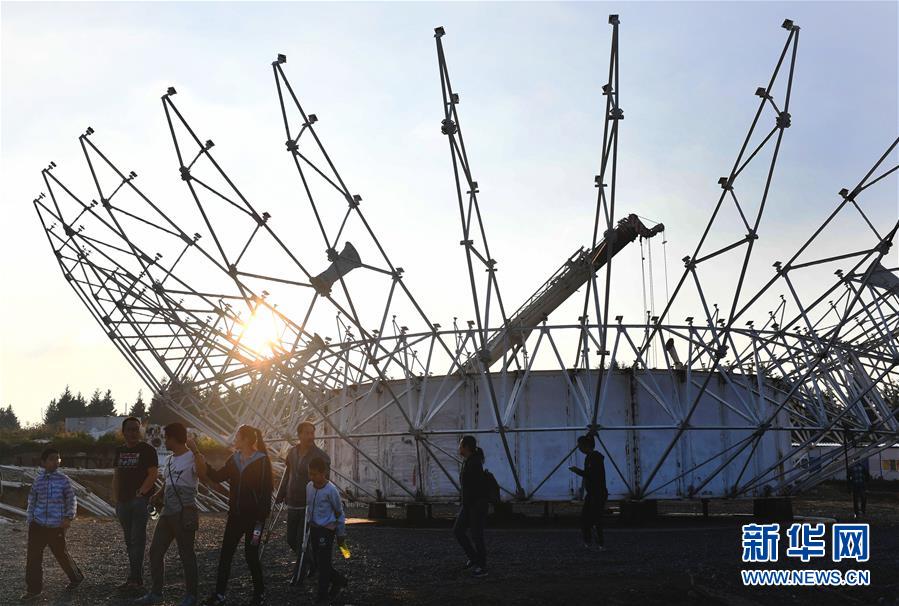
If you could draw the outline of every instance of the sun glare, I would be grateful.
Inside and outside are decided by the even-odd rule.
[[[257,358],[271,357],[275,352],[275,348],[279,338],[278,326],[271,311],[260,305],[247,320],[238,324],[238,332],[237,340]]]

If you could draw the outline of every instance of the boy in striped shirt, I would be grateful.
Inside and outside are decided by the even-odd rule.
[[[41,453],[41,465],[43,469],[34,480],[28,498],[26,522],[28,527],[28,534],[26,564],[26,593],[21,597],[22,601],[30,601],[42,593],[43,583],[42,561],[45,547],[49,546],[51,551],[70,580],[67,590],[75,589],[85,578],[73,561],[66,548],[65,534],[76,514],[77,500],[70,479],[59,471],[60,458],[58,449],[48,447]]]

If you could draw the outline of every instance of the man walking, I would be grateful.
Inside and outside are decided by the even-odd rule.
[[[585,492],[581,518],[582,531],[585,548],[591,549],[593,545],[593,530],[595,526],[597,538],[597,549],[604,550],[604,540],[602,522],[602,517],[608,496],[603,455],[595,450],[595,439],[591,433],[578,437],[577,444],[578,449],[585,455],[584,470],[573,466],[568,469],[583,478],[583,485]]]
[[[484,539],[484,532],[489,506],[485,473],[483,468],[485,457],[484,451],[477,444],[476,438],[472,435],[464,435],[460,441],[458,452],[463,461],[460,472],[461,505],[453,526],[453,533],[468,558],[464,568],[471,569],[473,578],[482,578],[488,575],[486,567],[486,549]]]
[[[162,513],[156,525],[149,550],[152,585],[151,590],[136,601],[137,605],[163,604],[165,555],[173,540],[176,542],[184,572],[186,592],[179,606],[196,606],[198,602],[198,568],[194,545],[199,520],[196,499],[199,481],[206,481],[206,467],[205,458],[187,438],[187,430],[183,424],[176,422],[168,425],[163,429],[166,448],[172,452],[162,466],[163,488],[152,497],[154,504],[162,504]]]
[[[126,444],[117,447],[115,452],[113,481],[116,500],[116,514],[122,528],[129,562],[129,575],[119,589],[137,589],[143,586],[143,566],[148,518],[148,505],[149,497],[154,491],[158,467],[158,460],[156,450],[141,439],[141,421],[135,417],[127,417],[122,424],[122,433]]]
[[[28,529],[26,564],[26,592],[21,598],[22,602],[31,601],[41,594],[43,587],[43,571],[42,566],[44,549],[48,546],[69,579],[68,590],[75,589],[85,578],[73,561],[66,548],[66,533],[77,512],[77,500],[69,478],[58,470],[60,462],[59,450],[48,446],[41,454],[41,465],[43,469],[34,480],[28,498],[26,521]]]
[[[306,514],[306,489],[310,479],[308,471],[309,463],[316,458],[323,460],[329,471],[330,465],[330,459],[324,451],[315,445],[315,425],[307,420],[298,424],[297,431],[299,443],[290,449],[287,456],[285,475],[280,484],[275,503],[285,503],[288,510],[287,525],[287,540],[291,549],[300,557],[299,551],[302,545],[304,521]],[[302,580],[303,571],[297,577]]]
[[[867,465],[867,461],[860,461],[851,466],[849,475],[853,502],[854,516],[856,520],[866,515],[866,485],[868,477]]]

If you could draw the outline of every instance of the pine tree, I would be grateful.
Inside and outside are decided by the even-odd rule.
[[[154,393],[149,407],[148,414],[149,421],[152,423],[160,423],[164,418],[166,407],[164,403],[164,397],[162,393]]]
[[[53,400],[45,413],[45,423],[54,423],[63,421],[69,417],[82,417],[87,415],[87,406],[83,396],[79,393],[73,397],[68,384],[63,392],[57,399]]]
[[[87,416],[87,404],[82,394],[79,391],[74,398],[73,406],[74,414],[69,416]]]
[[[101,401],[100,415],[105,416],[116,416],[117,414],[115,402],[111,394],[111,390],[107,389]]]
[[[191,386],[185,381],[176,379],[171,381],[163,387],[159,393],[154,393],[148,412],[148,416],[150,423],[159,424],[164,424],[177,421],[184,422],[184,420],[175,412],[170,407],[166,402],[170,402],[180,403],[184,398],[188,398],[194,401],[202,401],[195,388]]]
[[[50,425],[63,420],[60,414],[58,404],[56,399],[53,399],[48,406],[43,412],[43,423]]]
[[[92,395],[91,399],[87,407],[87,416],[116,416],[115,403],[111,395],[111,390],[107,390],[103,396],[97,388]]]
[[[88,404],[86,408],[86,414],[89,416],[101,416],[100,410],[102,406],[102,402],[101,393],[99,389],[95,389]]]
[[[21,429],[20,423],[10,404],[6,409],[0,408],[0,429]]]
[[[129,415],[142,419],[147,415],[146,405],[142,399],[142,390],[139,390],[136,400],[129,411]]]

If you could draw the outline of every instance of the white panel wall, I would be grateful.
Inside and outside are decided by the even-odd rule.
[[[782,411],[762,437],[753,437],[755,429],[775,410],[773,391],[763,386],[764,399],[759,397],[754,377],[729,382],[713,375],[701,399],[693,406],[698,390],[708,377],[706,373],[674,373],[658,370],[609,372],[600,403],[598,448],[606,457],[607,482],[611,499],[639,497],[662,499],[724,497],[770,467],[789,451],[789,431],[776,431],[788,422]],[[352,440],[353,448],[326,427],[324,433],[335,469],[347,487],[356,486],[361,499],[369,499],[378,491],[389,500],[411,500],[417,495],[428,501],[455,500],[459,494],[445,471],[458,482],[457,442],[463,433],[474,432],[487,457],[486,463],[504,490],[503,499],[513,500],[516,486],[500,436],[486,381],[482,378],[432,377],[418,386],[399,379],[372,391],[369,384],[340,395],[328,404],[332,418],[345,434],[361,436]],[[585,431],[592,413],[597,373],[532,372],[525,383],[513,374],[492,377],[501,419],[509,409],[506,437],[525,499],[564,501],[580,497],[580,478],[568,471],[570,465],[583,466],[583,455],[572,451],[577,436]],[[677,441],[671,445],[692,406],[692,415]],[[425,442],[416,441],[414,433],[418,427],[428,434]],[[765,481],[745,496],[765,494]],[[398,396],[399,405],[391,401],[390,390]],[[514,408],[507,408],[517,387]]]

